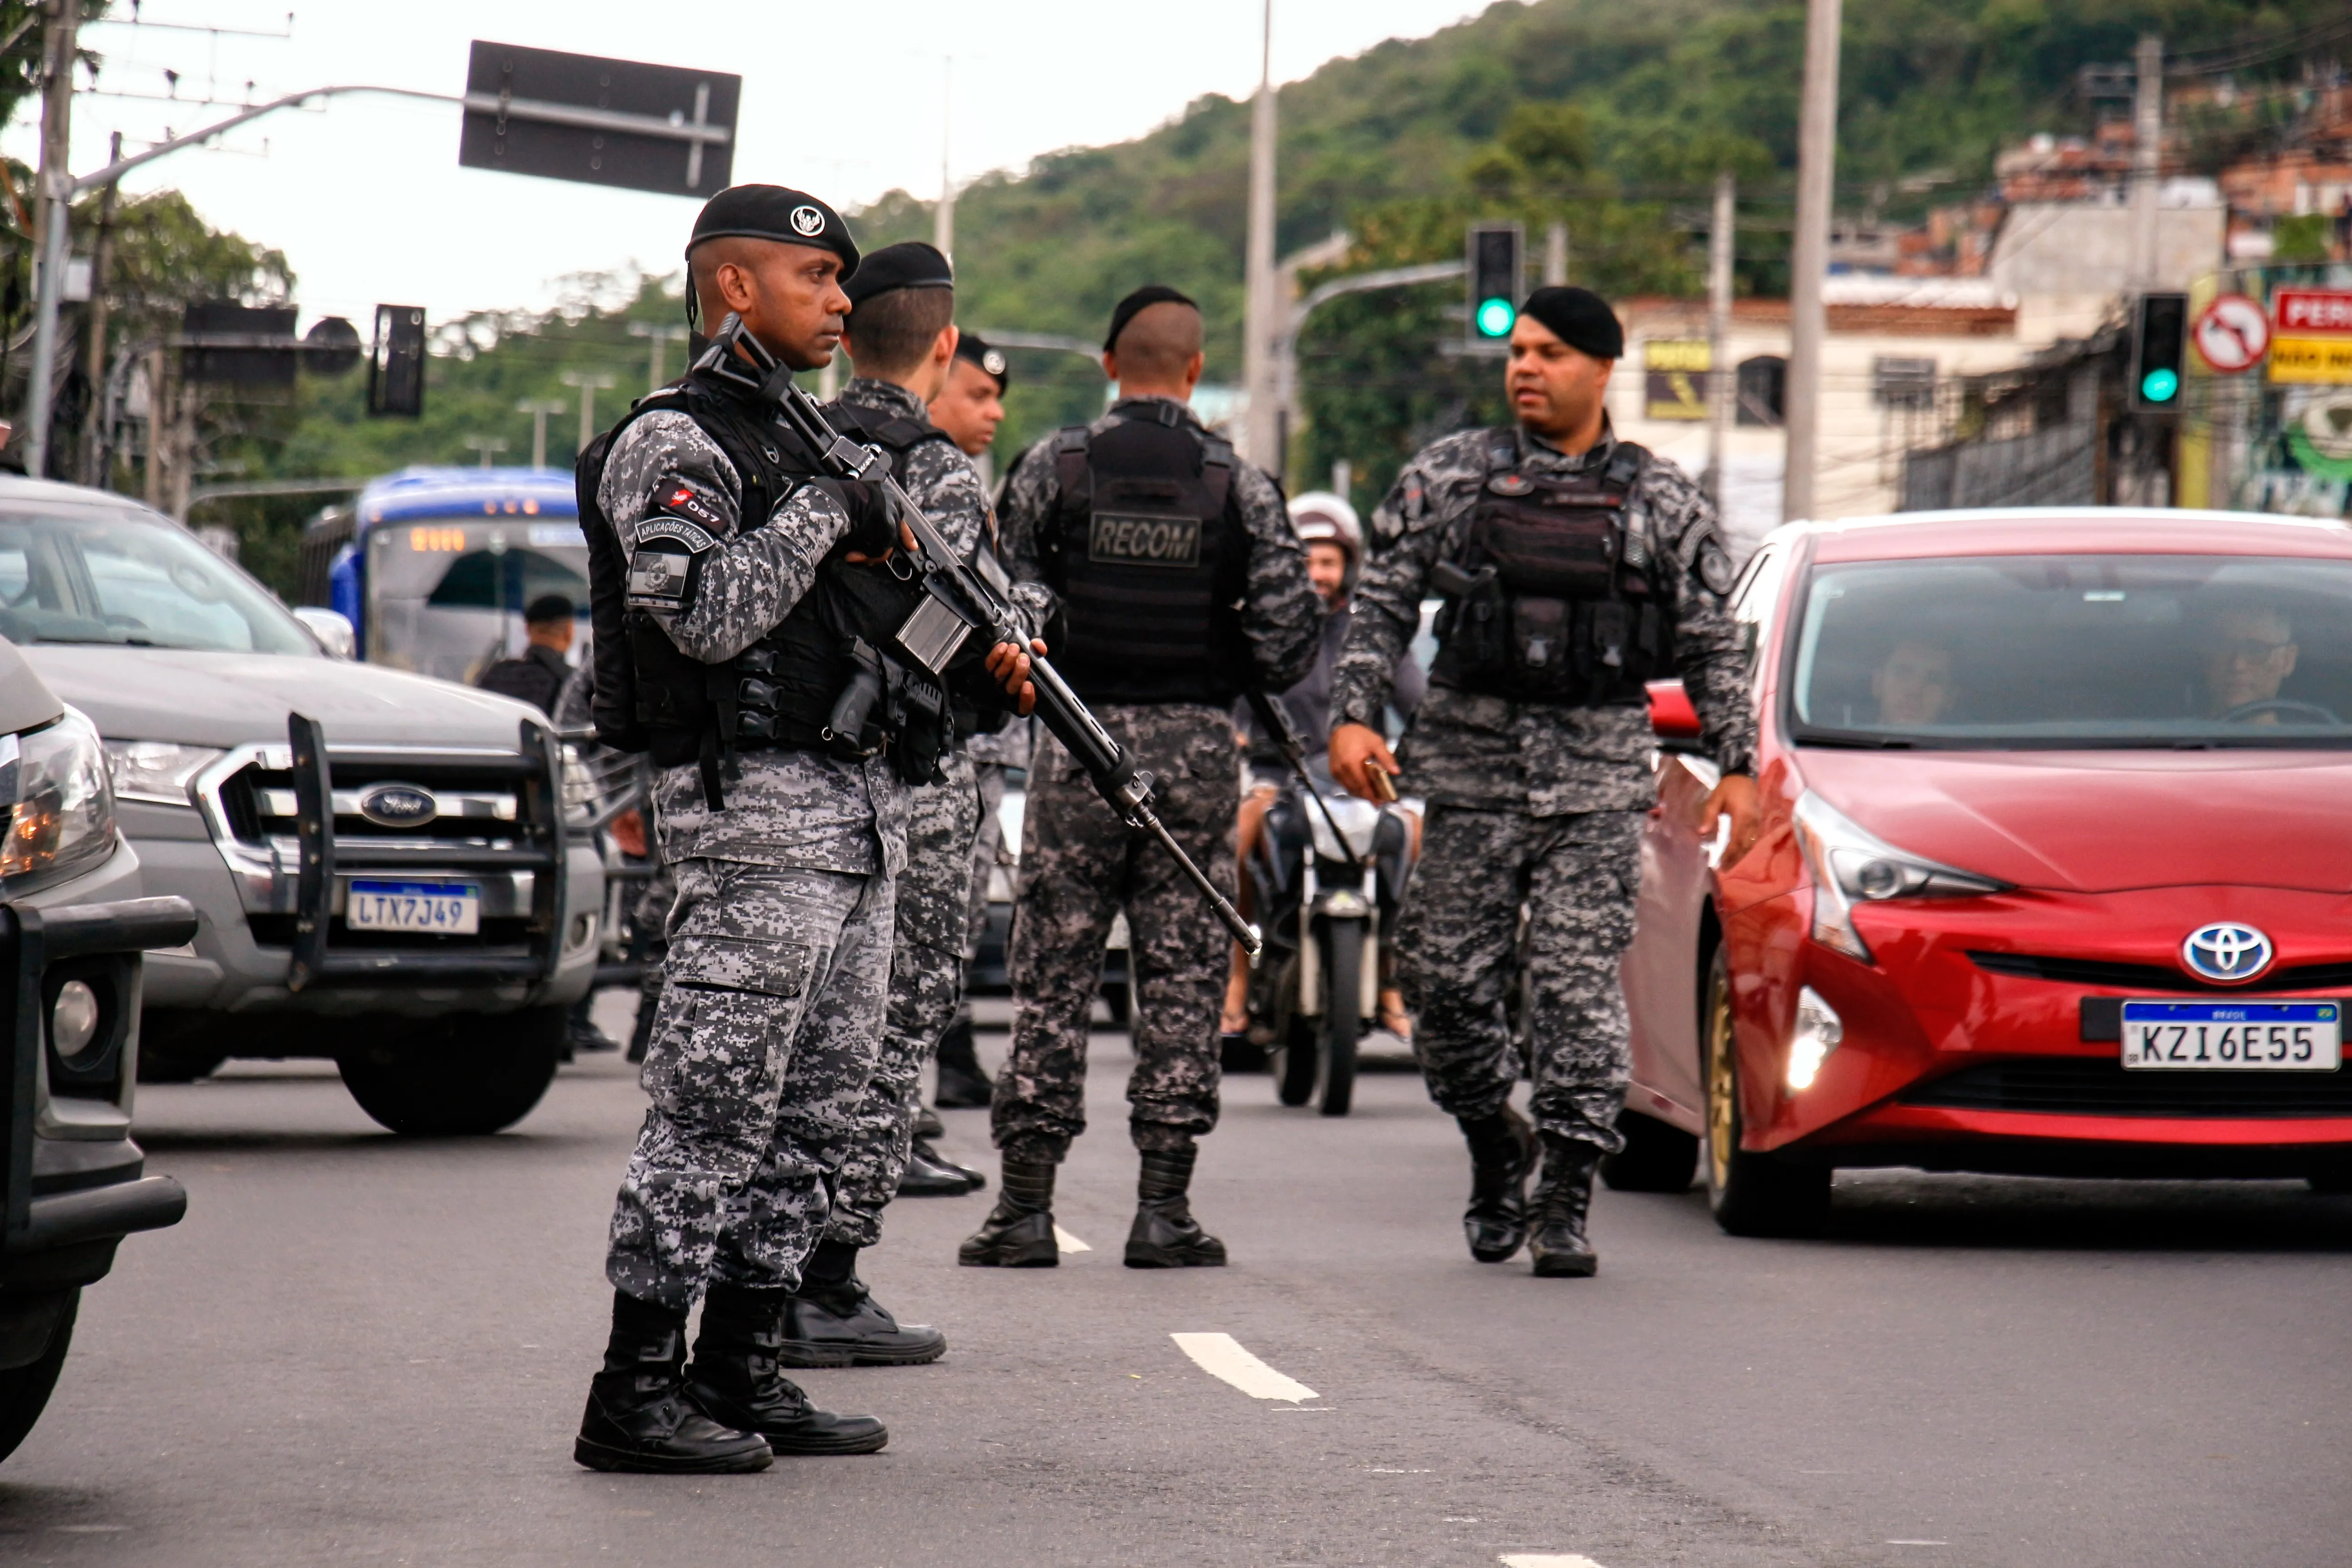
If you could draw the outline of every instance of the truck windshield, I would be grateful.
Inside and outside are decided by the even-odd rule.
[[[2247,746],[2339,747],[2352,744],[2352,561],[2116,553],[2093,556],[2016,556],[1821,565],[1810,576],[1790,692],[1799,743],[1986,748]]]
[[[175,526],[157,519],[95,508],[60,507],[40,510],[0,510],[0,635],[16,643],[99,644],[318,657],[320,649],[305,630],[262,588]]]

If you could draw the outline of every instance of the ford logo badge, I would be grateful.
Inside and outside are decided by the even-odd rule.
[[[2272,963],[2275,952],[2270,939],[2255,927],[2237,922],[2215,922],[2197,928],[2186,938],[2181,950],[2183,963],[2190,972],[2202,978],[2224,984],[2252,981]]]
[[[437,800],[430,791],[408,784],[384,783],[371,786],[360,795],[357,810],[367,820],[381,826],[395,828],[415,826],[434,820],[438,815]]]

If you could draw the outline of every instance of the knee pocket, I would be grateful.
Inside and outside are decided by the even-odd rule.
[[[804,944],[682,934],[674,941],[665,972],[666,986],[645,1081],[651,1099],[682,1131],[733,1139],[772,1123],[779,1051],[796,1016],[814,964],[814,952]]]

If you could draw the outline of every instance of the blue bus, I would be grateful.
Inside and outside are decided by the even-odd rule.
[[[329,508],[308,524],[303,541],[304,599],[338,610],[352,622],[361,659],[470,684],[487,665],[524,647],[522,610],[534,597],[555,592],[572,600],[584,635],[589,609],[586,550],[579,523],[572,476],[558,469],[413,467],[370,482],[351,505]]]

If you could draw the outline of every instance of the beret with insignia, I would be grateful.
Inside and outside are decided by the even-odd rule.
[[[688,258],[704,242],[723,237],[746,237],[831,250],[841,259],[844,283],[859,270],[860,254],[841,215],[818,198],[798,190],[766,184],[740,184],[722,190],[709,200],[698,214],[686,252]]]
[[[960,336],[956,352],[958,357],[972,363],[996,381],[1000,395],[1009,387],[1009,365],[1003,353],[975,333],[967,331]]]

